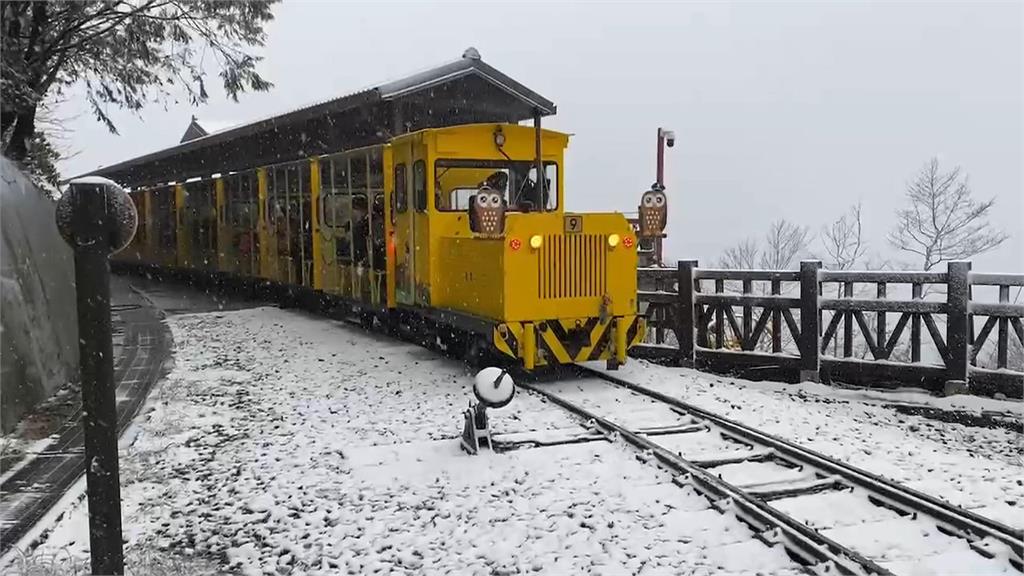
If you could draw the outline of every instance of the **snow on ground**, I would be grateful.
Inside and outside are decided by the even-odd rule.
[[[768,382],[754,382],[722,377],[687,369],[668,368],[641,361],[631,361],[617,375],[797,443],[1015,527],[1024,527],[1024,440],[1020,434],[1001,428],[980,428],[904,414],[882,405],[889,399],[882,393],[840,389],[811,383],[792,385]],[[1022,403],[969,397],[931,398],[922,393],[897,393],[898,401],[954,409],[968,409],[1020,414]]]
[[[779,546],[765,547],[735,517],[714,512],[703,497],[673,484],[668,473],[637,460],[635,452],[620,444],[598,442],[467,456],[459,450],[457,438],[472,379],[463,366],[416,347],[367,334],[346,325],[272,307],[233,312],[176,316],[169,319],[176,345],[175,369],[154,391],[122,456],[124,523],[130,559],[148,552],[175,560],[199,558],[188,573],[211,573],[217,567],[244,574],[429,573],[478,574],[542,573],[647,574],[797,573],[798,569]],[[549,436],[581,429],[565,412],[529,394],[521,394],[507,407],[491,414],[493,427],[502,434],[544,430]],[[81,502],[54,526],[35,553],[87,555],[86,510]]]

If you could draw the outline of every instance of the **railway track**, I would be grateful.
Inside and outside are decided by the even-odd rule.
[[[721,511],[733,511],[764,543],[783,545],[790,555],[816,572],[850,574],[888,574],[915,573],[923,567],[933,573],[961,574],[1022,572],[1022,530],[1016,529],[787,441],[645,387],[601,371],[578,366],[580,379],[559,383],[520,382],[520,386],[539,394],[581,418],[596,432],[592,436],[567,438],[565,443],[616,437],[641,450],[640,457],[653,459],[675,474],[675,484],[693,487]],[[633,412],[632,423],[623,421],[622,414]]]

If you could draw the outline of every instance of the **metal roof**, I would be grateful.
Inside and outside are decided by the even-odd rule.
[[[387,140],[392,133],[470,122],[517,122],[531,118],[537,110],[544,116],[557,112],[553,103],[481,60],[472,47],[459,59],[412,75],[278,115],[192,139],[171,147],[82,174],[106,176],[127,186],[150,185],[228,170],[235,171],[378,143]]]

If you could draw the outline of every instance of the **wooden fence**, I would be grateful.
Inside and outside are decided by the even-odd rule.
[[[648,342],[634,349],[634,355],[752,379],[837,382],[871,386],[915,385],[935,390],[968,389],[972,392],[1020,398],[1024,392],[1024,366],[1010,353],[1024,349],[1024,304],[1010,302],[1011,287],[1024,287],[1024,274],[995,274],[973,273],[969,262],[949,262],[946,272],[915,272],[893,271],[864,272],[823,270],[819,261],[802,261],[797,271],[700,269],[694,260],[679,261],[677,268],[643,268],[638,271],[640,308],[648,316]],[[979,354],[990,339],[995,339],[995,367],[977,367]],[[976,287],[998,287],[998,303],[971,299]]]

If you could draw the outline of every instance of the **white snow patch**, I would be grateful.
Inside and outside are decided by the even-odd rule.
[[[211,562],[238,573],[364,574],[368,573],[549,574],[796,574],[800,572],[780,546],[766,547],[735,516],[719,513],[691,489],[674,485],[670,474],[637,460],[634,450],[604,441],[468,456],[457,447],[463,410],[471,397],[472,375],[462,366],[415,347],[370,335],[343,324],[265,307],[237,312],[176,316],[169,319],[176,344],[176,367],[153,392],[122,463],[125,536],[130,547]],[[586,430],[563,411],[523,392],[507,407],[490,413],[497,434],[553,438]],[[39,550],[72,549],[82,555],[84,505],[60,522]],[[672,422],[674,413],[640,415],[647,425]]]

